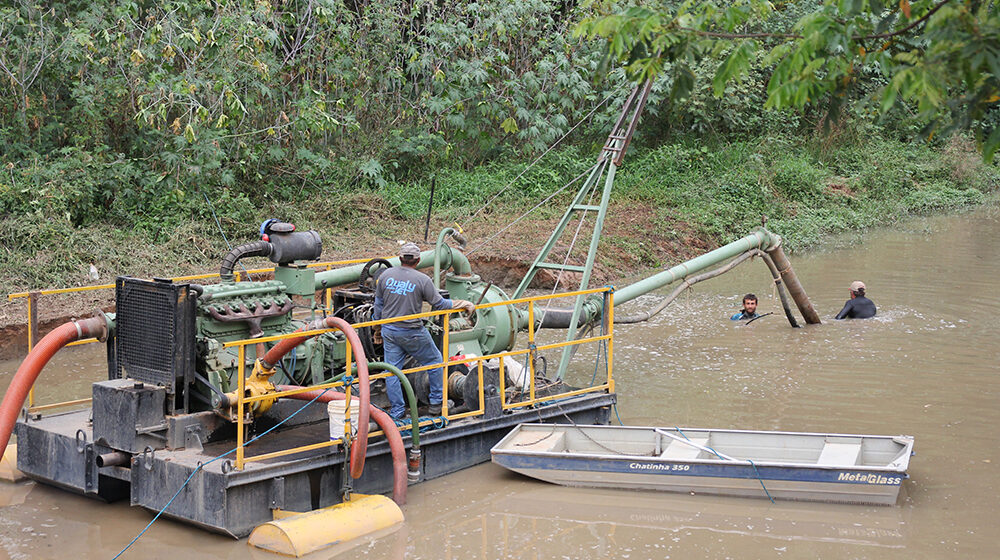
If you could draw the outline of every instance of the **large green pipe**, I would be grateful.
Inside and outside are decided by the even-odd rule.
[[[616,306],[632,300],[640,296],[658,289],[690,275],[720,264],[752,249],[758,249],[767,250],[780,242],[780,237],[762,228],[745,237],[705,254],[680,264],[660,273],[615,291],[614,302]]]
[[[682,263],[662,272],[615,291],[614,298],[615,307],[686,277],[717,265],[755,248],[767,251],[780,243],[780,236],[770,232],[765,229],[761,229],[741,239]],[[599,294],[586,299],[580,314],[579,323],[591,322],[600,316],[604,298]],[[520,327],[527,328],[527,312],[521,312],[519,318]],[[552,324],[564,329],[564,325]],[[540,316],[536,311],[536,317]]]
[[[317,290],[339,286],[358,281],[364,263],[315,273],[315,286]],[[439,263],[442,268],[452,268],[457,275],[464,276],[472,275],[471,267],[467,258],[462,252],[445,245],[449,251],[442,251]],[[416,268],[425,268],[434,266],[436,250],[423,251]],[[395,257],[387,260],[394,266],[399,266],[399,258]]]

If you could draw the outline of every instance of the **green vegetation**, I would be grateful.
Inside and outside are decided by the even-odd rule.
[[[572,36],[580,22],[605,8],[573,2],[484,0],[478,3],[395,0],[232,1],[172,0],[139,3],[56,1],[40,7],[27,0],[15,0],[0,7],[0,281],[10,290],[88,283],[88,262],[97,263],[104,281],[119,273],[153,275],[212,270],[226,248],[219,227],[233,244],[248,241],[264,218],[277,216],[323,232],[329,253],[365,255],[393,246],[395,238],[421,236],[430,184],[436,183],[434,227],[459,223],[471,231],[472,247],[591,167],[630,86],[623,68],[601,74],[604,44]],[[911,213],[954,208],[990,200],[1000,181],[997,164],[984,164],[966,136],[921,138],[927,118],[900,99],[888,116],[873,113],[860,94],[851,94],[835,120],[822,108],[765,109],[774,65],[756,64],[720,90],[713,79],[729,51],[704,52],[688,65],[682,95],[670,72],[657,77],[640,130],[616,182],[615,204],[649,209],[638,227],[660,229],[684,241],[693,231],[705,245],[727,241],[758,225],[761,215],[794,246],[805,246],[826,232],[881,224]],[[494,243],[490,250],[514,257],[537,248],[567,199],[561,195],[516,229],[538,237]],[[640,265],[658,265],[671,260],[618,231],[605,242],[639,256]],[[815,7],[815,2],[780,2],[767,26],[794,20]],[[887,81],[875,65],[856,80],[859,90],[874,92]],[[561,138],[560,145],[511,185],[528,163]],[[503,190],[490,206],[471,219],[489,198]]]
[[[765,108],[822,108],[828,123],[836,121],[844,109],[861,108],[893,120],[901,109],[915,113],[926,137],[958,130],[972,131],[988,161],[1000,147],[1000,25],[1000,7],[995,0],[863,0],[822,0],[818,2],[772,2],[768,0],[740,0],[720,3],[713,0],[652,0],[625,8],[610,2],[608,13],[585,19],[577,33],[606,39],[608,58],[622,62],[630,75],[639,81],[664,75],[671,77],[673,98],[685,98],[696,83],[698,66],[706,63],[714,69],[711,81],[715,96],[722,97],[731,85],[760,68],[768,73]]]

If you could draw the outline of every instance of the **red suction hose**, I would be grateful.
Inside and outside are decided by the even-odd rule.
[[[32,386],[43,368],[56,352],[71,342],[93,337],[105,338],[107,334],[107,326],[105,318],[99,316],[79,321],[66,323],[47,334],[28,354],[16,372],[0,404],[0,454],[5,450],[17,419]]]
[[[388,414],[373,405],[368,405],[372,417],[385,434],[389,444],[393,463],[393,499],[400,507],[406,503],[407,484],[407,464],[404,444],[398,428],[395,423]],[[330,402],[334,400],[345,401],[345,394],[334,391],[328,391],[323,395],[321,389],[289,396],[287,398],[310,401],[320,395],[317,401],[322,402]],[[277,391],[287,391],[302,388],[297,386],[279,385]]]
[[[337,328],[344,333],[356,357],[357,366],[360,408],[357,423],[357,433],[351,449],[350,475],[356,479],[362,475],[367,450],[368,430],[370,418],[370,392],[368,376],[368,362],[359,337],[353,327],[345,320],[335,317],[330,317],[318,320],[299,330],[311,330],[327,328]],[[261,362],[266,369],[272,369],[282,358],[287,353],[312,336],[304,336],[282,340],[266,353]]]

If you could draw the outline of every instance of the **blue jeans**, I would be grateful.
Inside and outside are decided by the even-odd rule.
[[[420,367],[442,362],[442,355],[435,345],[426,328],[404,329],[390,329],[383,326],[382,335],[384,343],[384,355],[385,361],[401,370],[408,355],[413,357]],[[399,380],[394,375],[386,378],[387,394],[391,403],[390,416],[397,419],[402,418],[407,411],[406,404]],[[430,389],[429,402],[433,404],[440,404],[443,398],[442,377],[441,368],[427,370]]]

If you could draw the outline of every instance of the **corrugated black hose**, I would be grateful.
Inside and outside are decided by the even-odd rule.
[[[239,260],[246,257],[261,256],[270,256],[272,249],[272,244],[266,241],[256,241],[235,247],[228,252],[223,259],[220,269],[220,275],[224,277],[232,275],[234,267]]]

